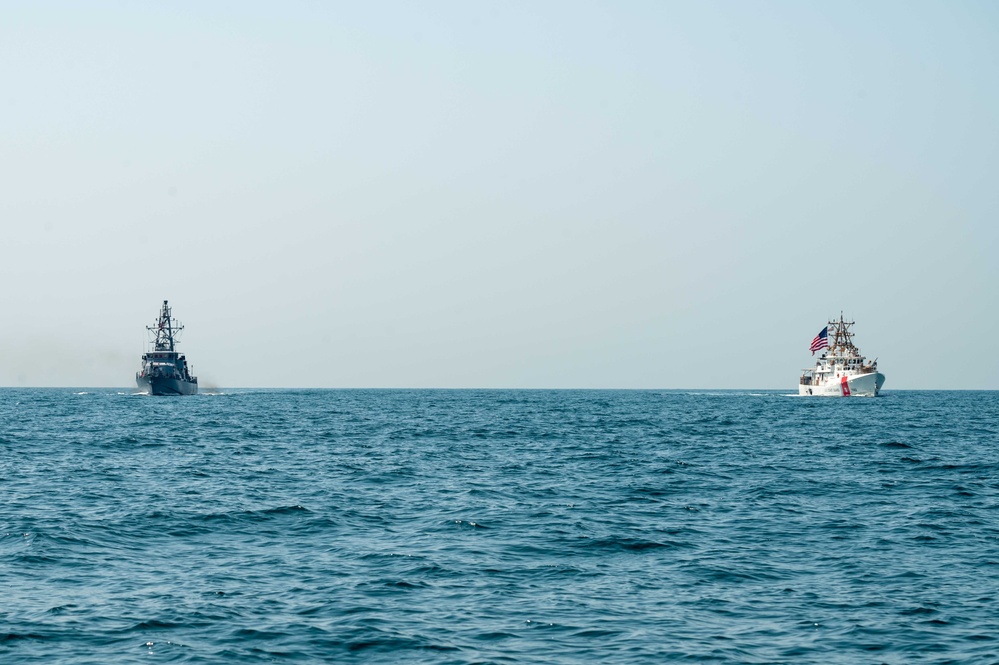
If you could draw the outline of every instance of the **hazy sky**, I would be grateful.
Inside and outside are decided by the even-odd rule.
[[[9,2],[0,14],[0,385],[130,386],[162,299],[187,326],[181,343],[203,384],[225,387],[450,387],[795,388],[813,336],[840,310],[856,320],[857,343],[887,374],[886,388],[999,388],[999,362],[994,352],[999,284],[999,4],[988,2],[570,2]]]

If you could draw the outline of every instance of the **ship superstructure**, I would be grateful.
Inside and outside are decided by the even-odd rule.
[[[813,354],[819,350],[823,350],[814,367],[804,370],[799,381],[799,394],[821,396],[878,396],[886,377],[878,371],[877,359],[868,362],[851,340],[855,334],[849,330],[854,325],[853,321],[846,321],[841,313],[839,320],[831,320],[813,341],[811,347]]]
[[[197,377],[193,376],[185,356],[176,350],[176,341],[183,328],[172,316],[168,301],[164,299],[157,323],[146,328],[154,337],[151,350],[142,355],[142,367],[136,375],[136,381],[140,390],[155,395],[191,395],[197,393],[198,385]]]

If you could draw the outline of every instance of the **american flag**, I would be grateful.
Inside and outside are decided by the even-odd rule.
[[[821,330],[819,334],[812,340],[810,348],[812,355],[819,350],[828,347],[828,326]]]

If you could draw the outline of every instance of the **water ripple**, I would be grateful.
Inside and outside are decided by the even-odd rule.
[[[893,392],[875,400],[793,400],[778,392],[565,391],[236,391],[178,399],[161,399],[113,390],[7,390],[0,390],[0,472],[5,508],[0,514],[1,663],[30,663],[154,662],[539,663],[783,662],[994,663],[999,632],[999,520],[998,393]]]

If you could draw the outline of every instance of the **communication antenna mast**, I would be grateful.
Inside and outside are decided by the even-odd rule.
[[[854,321],[846,322],[842,312],[839,320],[830,320],[829,325],[832,336],[832,343],[829,349],[830,353],[834,353],[838,350],[849,351],[858,351],[852,341],[854,334],[848,329],[855,323]]]
[[[154,351],[175,351],[175,342],[176,338],[185,327],[171,317],[171,309],[168,304],[168,300],[164,300],[156,325],[152,326],[147,326],[147,330],[155,334],[154,345]]]

